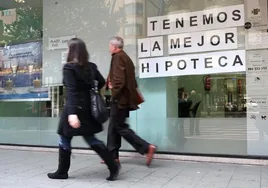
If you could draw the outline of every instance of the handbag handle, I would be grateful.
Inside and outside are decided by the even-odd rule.
[[[87,81],[84,74],[83,73],[83,77],[82,75],[84,82],[85,80],[85,83],[91,86],[91,90],[97,92],[95,93],[99,93],[98,84],[98,82],[95,78],[95,74],[93,68],[89,67],[90,73],[92,74],[92,78],[89,83],[88,79]]]

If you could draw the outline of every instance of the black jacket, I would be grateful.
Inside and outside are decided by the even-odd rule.
[[[98,81],[98,88],[101,89],[105,84],[105,80],[98,70],[96,65],[94,63],[90,63],[84,68],[78,64],[66,63],[63,69],[63,83],[66,89],[66,104],[63,112],[60,119],[58,130],[58,134],[63,135],[68,137],[77,136],[90,136],[94,134],[102,131],[102,125],[95,121],[92,117],[90,111],[90,96],[89,91],[92,87],[92,82],[93,78]],[[76,113],[81,123],[81,127],[77,129],[71,127],[68,122],[68,115]]]
[[[192,104],[192,101],[191,100],[187,100],[187,101],[183,99],[179,99],[178,104],[178,117],[181,118],[186,118],[190,117],[190,108]]]

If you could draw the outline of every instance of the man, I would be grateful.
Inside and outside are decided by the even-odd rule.
[[[190,108],[192,104],[192,101],[184,97],[188,95],[185,94],[184,88],[179,88],[178,91],[178,116],[179,120],[180,134],[179,140],[181,140],[185,141],[184,128],[184,122],[185,118],[190,118]]]
[[[129,56],[123,51],[124,43],[123,39],[119,37],[113,37],[110,42],[109,46],[109,50],[112,56],[111,64],[108,79],[108,86],[112,92],[112,98],[111,111],[110,122],[108,132],[107,144],[108,148],[113,154],[114,158],[119,162],[119,150],[121,146],[121,136],[128,142],[141,154],[147,154],[147,161],[146,163],[149,167],[153,158],[153,156],[156,151],[156,146],[148,143],[144,140],[135,134],[135,132],[129,128],[129,125],[125,122],[130,110],[131,111],[139,109],[138,108],[139,101],[137,93],[137,85],[135,77],[135,68],[133,63]]]
[[[200,97],[198,96],[195,90],[192,90],[189,99],[190,100],[192,101],[191,109],[192,111],[192,116],[190,120],[190,135],[194,135],[194,130],[196,134],[196,135],[200,135],[199,120],[199,119],[201,115],[201,109],[200,105],[201,101]]]

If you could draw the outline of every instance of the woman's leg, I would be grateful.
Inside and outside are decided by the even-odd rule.
[[[99,140],[93,135],[94,136],[84,136],[84,139],[98,155],[104,160],[106,165],[107,165],[110,172],[110,176],[106,178],[109,181],[114,181],[118,177],[120,168],[120,164],[115,161],[112,155],[112,154],[104,144],[103,142]]]
[[[70,137],[60,136],[59,147],[59,162],[57,171],[53,173],[49,173],[47,174],[50,179],[67,179],[68,177],[68,173],[70,166],[71,147],[71,143],[72,137]]]

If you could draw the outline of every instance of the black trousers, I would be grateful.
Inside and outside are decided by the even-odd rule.
[[[128,115],[129,111],[128,109],[119,109],[116,103],[112,103],[114,104],[111,104],[111,109],[110,122],[108,130],[107,146],[108,148],[112,153],[114,158],[117,159],[119,158],[119,150],[121,147],[121,137],[122,137],[128,142],[142,155],[148,152],[149,144],[144,140],[137,135],[135,133],[132,129],[130,129],[128,124],[125,122]]]

